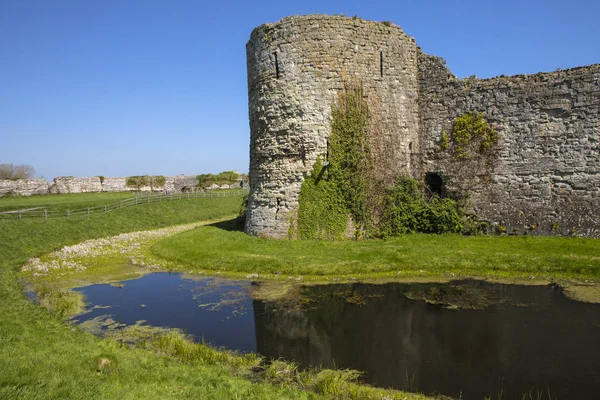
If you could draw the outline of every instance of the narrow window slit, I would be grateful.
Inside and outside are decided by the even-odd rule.
[[[280,77],[280,72],[278,60],[278,56],[277,53],[274,53],[275,66],[276,78],[277,79],[281,78]]]
[[[384,74],[383,71],[383,53],[384,52],[380,51],[380,75],[382,78]]]

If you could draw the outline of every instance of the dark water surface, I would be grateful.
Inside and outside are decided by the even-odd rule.
[[[155,273],[125,283],[121,288],[108,285],[94,285],[77,289],[85,295],[90,306],[111,306],[93,309],[76,318],[80,323],[106,314],[119,323],[133,324],[142,319],[149,325],[179,328],[194,336],[196,340],[241,351],[255,351],[269,357],[296,361],[305,367],[316,366],[359,369],[364,372],[364,381],[379,386],[481,400],[488,396],[496,399],[501,391],[503,399],[522,399],[522,394],[532,391],[535,400],[537,391],[550,392],[553,399],[600,399],[600,305],[577,302],[565,298],[560,288],[551,286],[532,287],[464,281],[447,284],[344,284],[303,287],[300,301],[287,302],[253,300],[251,295],[258,284],[209,278],[188,280],[179,274]],[[476,309],[448,309],[454,304]],[[423,298],[447,305],[427,304]]]

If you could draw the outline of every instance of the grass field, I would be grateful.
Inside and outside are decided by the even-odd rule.
[[[107,193],[103,192],[101,193],[82,193],[53,195],[39,195],[26,197],[18,196],[0,198],[0,211],[5,211],[23,209],[38,207],[45,207],[55,210],[61,210],[101,206],[133,197],[132,192],[123,192]]]
[[[419,277],[441,277],[448,278],[467,277],[538,281],[565,280],[596,282],[600,281],[600,240],[568,237],[514,236],[462,236],[453,234],[441,235],[414,234],[386,240],[357,241],[300,241],[278,240],[251,237],[235,230],[235,221],[230,221],[202,227],[164,239],[152,247],[153,254],[181,265],[188,271],[218,271],[228,273],[269,275],[284,278],[301,276],[306,279],[356,278],[360,279],[384,277],[404,278]]]
[[[79,219],[60,219],[49,221],[16,221],[0,223],[0,342],[0,399],[256,399],[383,398],[422,399],[426,397],[373,389],[353,384],[353,375],[342,371],[324,371],[303,375],[288,363],[275,363],[264,366],[257,356],[237,356],[215,351],[205,346],[191,343],[176,333],[154,336],[139,347],[133,348],[111,338],[98,338],[64,322],[58,315],[32,303],[23,294],[19,271],[26,260],[85,240],[119,234],[235,215],[239,210],[240,197],[210,198],[147,204]],[[22,199],[1,199],[0,206],[47,204],[51,202],[61,208],[107,200],[101,196],[71,195]],[[130,335],[141,335],[133,330]]]

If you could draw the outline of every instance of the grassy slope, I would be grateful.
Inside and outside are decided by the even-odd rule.
[[[17,271],[26,259],[87,239],[131,231],[219,217],[237,212],[240,200],[236,198],[224,198],[149,204],[120,210],[107,216],[99,215],[86,219],[57,220],[44,223],[37,221],[7,222],[0,225],[0,328],[0,398],[133,398],[137,399],[168,398],[305,398],[306,394],[234,377],[222,366],[189,365],[177,359],[159,356],[151,352],[127,348],[112,340],[100,339],[74,329],[44,309],[29,302],[22,293],[21,286],[16,279]],[[106,358],[119,368],[111,373],[98,373],[97,369],[101,358]]]
[[[290,275],[308,277],[330,277],[351,276],[364,278],[368,276],[445,276],[449,277],[464,276],[496,278],[600,280],[600,240],[575,238],[517,236],[513,237],[441,235],[428,235],[418,234],[377,241],[283,241],[250,237],[240,232],[232,231],[233,226],[230,221],[185,232],[160,241],[152,249],[154,254],[184,265],[187,270],[213,270],[236,273],[281,274],[284,278]]]

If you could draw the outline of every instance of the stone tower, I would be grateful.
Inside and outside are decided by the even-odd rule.
[[[472,211],[499,231],[512,234],[552,234],[600,237],[600,64],[529,75],[503,76],[486,79],[457,79],[448,69],[443,59],[423,53],[412,38],[395,25],[335,16],[310,15],[285,18],[274,24],[266,24],[254,29],[247,45],[247,56],[250,128],[250,192],[246,229],[249,234],[271,237],[286,237],[292,220],[297,220],[298,200],[302,182],[318,157],[326,156],[330,131],[330,114],[334,100],[347,83],[361,83],[370,111],[369,139],[377,179],[385,183],[400,173],[424,180],[433,176],[440,193],[447,182],[450,187],[461,175],[441,149],[442,132],[451,130],[454,119],[468,112],[482,113],[499,136],[493,169],[480,186],[468,194]]]
[[[373,131],[377,131],[377,139],[373,148],[378,169],[382,175],[393,176],[399,173],[411,174],[411,154],[417,152],[419,130],[417,48],[415,41],[395,25],[335,16],[310,15],[285,18],[274,24],[266,24],[254,29],[247,45],[247,56],[250,128],[250,193],[246,230],[249,234],[276,237],[287,237],[290,220],[295,217],[298,207],[298,197],[305,174],[310,171],[317,157],[326,155],[332,104],[337,93],[349,82],[361,83],[373,116]]]

